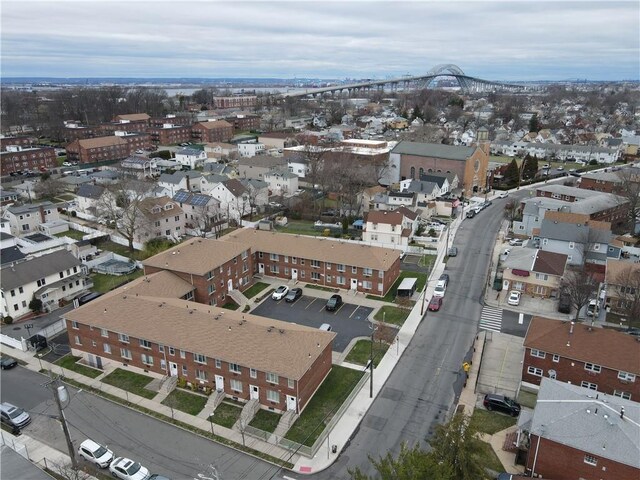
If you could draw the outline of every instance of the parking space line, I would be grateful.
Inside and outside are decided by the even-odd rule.
[[[361,305],[357,305],[355,309],[353,311],[349,317],[349,318],[353,318],[352,317],[358,309],[360,306]]]
[[[305,308],[306,309],[310,308],[308,307],[311,306],[313,302],[314,303],[317,298],[318,297],[313,297],[313,300],[310,302],[308,304]]]

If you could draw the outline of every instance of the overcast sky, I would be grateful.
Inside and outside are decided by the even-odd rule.
[[[330,1],[246,2],[135,0],[120,2],[102,0],[60,1],[1,0],[1,73],[3,77],[30,76],[77,77],[244,77],[383,78],[391,75],[424,74],[437,64],[455,64],[469,75],[492,80],[584,79],[599,80],[640,79],[640,1],[603,1],[439,1]]]

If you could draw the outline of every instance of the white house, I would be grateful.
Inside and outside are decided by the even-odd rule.
[[[237,146],[240,157],[253,157],[264,152],[265,150],[265,146],[263,143],[251,142],[245,143],[239,143]]]
[[[52,311],[58,308],[59,300],[69,300],[75,298],[79,293],[88,288],[91,284],[86,278],[86,269],[76,257],[66,250],[59,250],[52,253],[36,257],[13,264],[6,265],[0,271],[0,280],[2,296],[2,316],[22,317],[30,312],[29,304],[34,298],[42,300],[43,308],[47,311]]]
[[[180,190],[173,196],[173,201],[177,203],[184,212],[185,224],[187,231],[191,230],[193,234],[198,235],[211,231],[214,225],[222,219],[222,212],[220,206],[220,201],[209,195],[198,193],[189,192],[185,190]]]
[[[158,180],[158,185],[168,191],[171,197],[180,190],[195,191],[200,191],[201,187],[201,180],[203,176],[201,172],[188,170],[184,171],[176,172],[172,174],[165,173],[161,174]]]
[[[363,241],[375,242],[387,245],[408,246],[410,240],[415,233],[419,225],[419,215],[404,207],[401,207],[393,211],[369,211],[366,217],[366,224],[363,233]]]
[[[59,213],[56,206],[49,201],[36,204],[27,204],[20,206],[11,206],[6,209],[3,216],[9,221],[10,228],[10,232],[14,237],[39,231],[38,226],[43,223],[59,220]]]
[[[303,158],[298,158],[292,157],[287,159],[288,167],[288,171],[296,175],[300,178],[304,179],[309,171],[309,161]]]
[[[120,168],[126,175],[133,176],[139,179],[142,179],[158,175],[160,172],[155,159],[150,159],[146,157],[137,155],[134,155],[127,158],[120,163]]]
[[[151,239],[164,237],[170,240],[179,240],[185,233],[185,220],[184,213],[177,202],[168,197],[160,197],[158,198],[150,197],[142,200],[139,204],[139,210],[141,215],[137,216],[136,223],[136,230],[134,236],[134,241],[144,243]]]
[[[268,185],[271,195],[278,195],[288,196],[294,194],[298,189],[298,176],[295,174],[285,170],[271,170],[263,175],[263,179]]]
[[[193,170],[198,166],[204,163],[207,158],[206,151],[192,148],[185,147],[187,148],[182,148],[176,151],[175,160],[183,166],[189,168]]]
[[[224,218],[232,219],[239,223],[243,216],[249,214],[251,210],[251,204],[250,191],[237,179],[227,179],[226,181],[217,183],[208,193],[220,202],[220,209]]]

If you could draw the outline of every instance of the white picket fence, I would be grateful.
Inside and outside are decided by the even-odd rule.
[[[19,340],[4,334],[0,334],[0,343],[24,352],[28,350],[27,343],[26,339]]]

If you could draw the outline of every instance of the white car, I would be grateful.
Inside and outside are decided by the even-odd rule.
[[[285,286],[286,285],[281,285],[273,292],[272,297],[273,300],[280,300],[285,297],[289,290],[289,287]]]
[[[501,192],[498,196],[498,198],[505,199],[503,198],[508,198],[509,195],[508,192]]]
[[[514,291],[516,290],[510,292],[507,304],[515,306],[519,305],[521,295],[522,294],[518,291]]]
[[[130,459],[122,457],[118,457],[110,464],[109,469],[110,473],[116,478],[123,480],[146,480],[150,474],[149,470],[138,463]]]
[[[66,167],[70,167],[74,165],[70,162],[66,161],[61,164]]]
[[[511,250],[508,248],[503,252],[503,256],[506,257],[509,255]]]
[[[106,447],[99,444],[89,439],[82,442],[78,450],[78,454],[86,460],[96,465],[101,468],[105,468],[109,466],[114,457],[113,452]]]
[[[512,246],[522,246],[523,244],[523,240],[521,239],[512,239],[509,241],[509,245]]]
[[[433,296],[436,297],[444,297],[446,291],[447,285],[447,284],[446,280],[439,280],[435,287]]]

